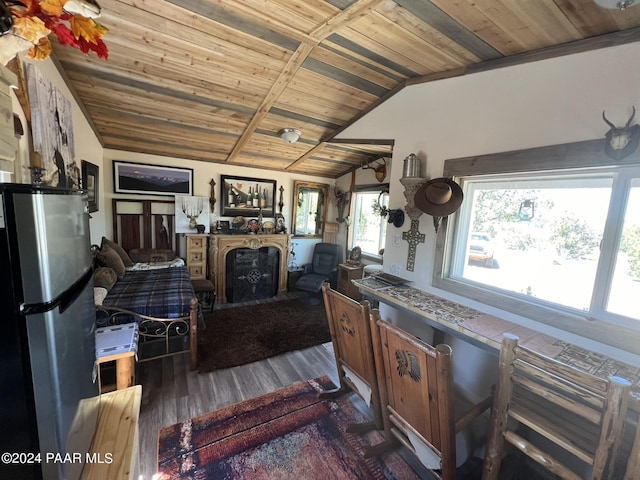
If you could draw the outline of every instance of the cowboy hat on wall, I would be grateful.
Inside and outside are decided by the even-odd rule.
[[[414,197],[414,201],[417,208],[424,212],[434,217],[434,225],[437,233],[440,219],[453,213],[460,207],[463,200],[463,193],[461,187],[450,178],[436,178],[425,183],[416,193]]]

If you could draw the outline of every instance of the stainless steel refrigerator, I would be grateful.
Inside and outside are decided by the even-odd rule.
[[[73,479],[80,475],[96,428],[98,386],[95,380],[95,322],[87,198],[82,192],[15,184],[0,184],[0,322],[0,453],[13,453],[13,457],[3,456],[0,463],[0,479],[20,478]]]

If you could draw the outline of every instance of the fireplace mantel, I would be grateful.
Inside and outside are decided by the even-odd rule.
[[[226,263],[227,253],[238,248],[243,248],[258,249],[264,247],[276,247],[279,251],[279,276],[277,293],[278,295],[286,293],[287,287],[287,264],[290,247],[291,235],[286,234],[242,235],[232,235],[210,234],[210,250],[209,254],[210,270],[210,275],[215,284],[217,301],[221,303],[226,303]]]

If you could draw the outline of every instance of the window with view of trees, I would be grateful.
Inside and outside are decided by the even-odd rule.
[[[446,227],[445,253],[439,254],[444,268],[434,274],[434,285],[500,307],[552,324],[559,324],[563,319],[594,319],[637,329],[640,315],[636,300],[640,297],[640,167],[632,165],[521,173],[461,176],[459,180],[465,195],[465,199],[453,222]]]
[[[364,255],[375,256],[379,256],[379,251],[384,248],[386,235],[387,222],[387,218],[380,215],[380,211],[379,207],[388,207],[388,193],[381,191],[380,187],[374,187],[373,189],[357,191],[354,193],[354,197],[352,205],[352,224],[351,222],[352,234],[350,237],[350,249],[356,246],[360,247]]]
[[[544,178],[466,181],[466,210],[461,215],[459,231],[467,241],[457,243],[456,266],[451,275],[494,287],[583,310],[589,310],[599,258],[599,246],[602,241],[611,192],[612,177]],[[470,214],[468,222],[461,218]]]

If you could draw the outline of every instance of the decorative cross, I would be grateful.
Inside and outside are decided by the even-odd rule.
[[[216,201],[215,194],[215,189],[216,183],[214,179],[212,178],[210,182],[209,182],[211,187],[210,192],[210,198],[209,202],[211,207],[211,213],[214,213],[214,209]]]
[[[409,246],[406,269],[409,271],[414,271],[414,267],[416,254],[416,248],[419,243],[425,243],[425,234],[421,234],[418,230],[419,224],[419,220],[413,220],[412,218],[410,230],[402,233],[402,238],[408,242]]]

